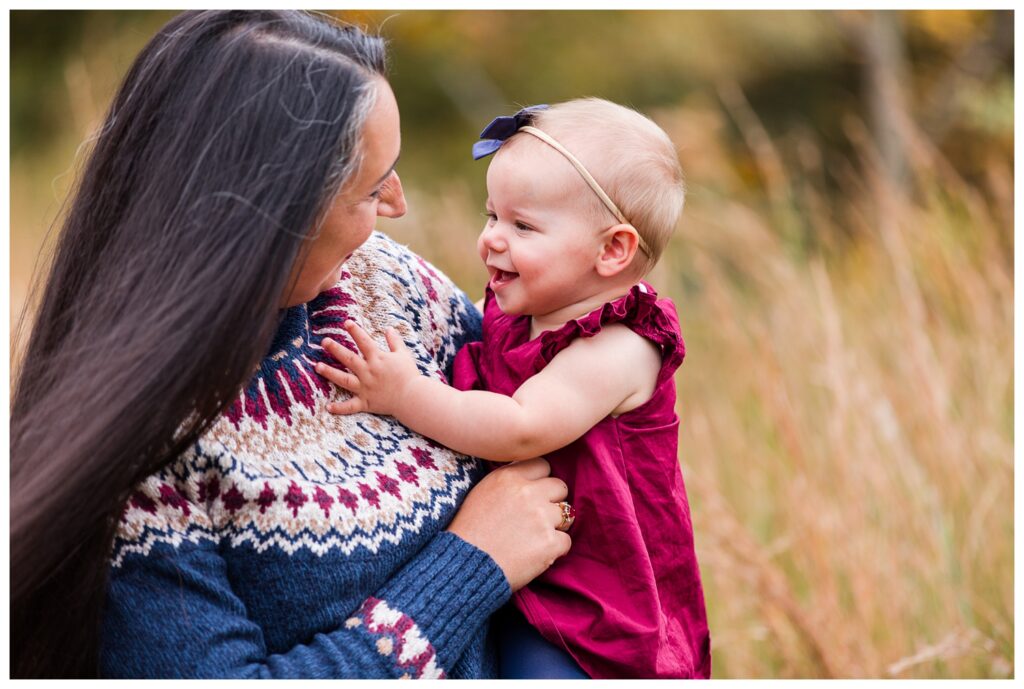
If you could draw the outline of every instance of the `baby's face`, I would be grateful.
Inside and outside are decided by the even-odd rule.
[[[478,240],[478,250],[489,271],[491,288],[502,311],[509,314],[539,316],[551,313],[596,293],[598,277],[594,269],[602,247],[600,233],[603,228],[594,211],[593,192],[564,157],[541,141],[526,134],[510,141],[497,152],[487,171],[487,221]]]

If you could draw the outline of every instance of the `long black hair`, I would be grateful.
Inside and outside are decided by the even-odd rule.
[[[374,79],[384,73],[384,41],[353,28],[301,12],[222,11],[181,13],[164,26],[136,58],[115,97],[85,165],[65,219],[14,390],[11,419],[11,662],[13,677],[90,677],[98,674],[98,642],[110,552],[121,510],[133,486],[189,449],[243,387],[270,346],[293,275],[334,196],[359,162],[359,134],[374,97]]]

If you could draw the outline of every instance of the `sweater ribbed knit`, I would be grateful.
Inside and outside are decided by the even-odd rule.
[[[332,416],[323,409],[328,400],[348,398],[313,371],[316,361],[330,361],[319,345],[324,336],[352,345],[341,324],[352,318],[383,346],[385,328],[396,327],[424,373],[446,380],[455,354],[464,343],[480,338],[480,318],[469,299],[427,263],[377,232],[349,260],[338,286],[286,312],[270,352],[242,394],[191,451],[138,486],[124,508],[113,550],[101,645],[101,672],[107,677],[452,678],[494,676],[494,656],[487,638],[487,618],[511,596],[506,577],[488,555],[444,529],[482,469],[478,462],[456,454],[408,430],[391,417],[367,415]]]

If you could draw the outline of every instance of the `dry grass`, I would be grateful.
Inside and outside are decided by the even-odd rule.
[[[911,125],[905,126],[913,177],[906,193],[887,183],[863,126],[851,119],[846,128],[860,158],[849,162],[849,186],[841,203],[829,202],[812,183],[818,158],[812,139],[796,141],[797,169],[789,169],[732,87],[724,86],[720,97],[747,135],[764,193],[745,202],[705,187],[694,166],[728,190],[731,165],[713,140],[683,154],[692,190],[683,224],[651,281],[679,307],[689,354],[678,375],[682,462],[692,505],[719,677],[1006,677],[1013,673],[1013,349],[1012,205],[1012,171],[994,167],[987,198],[963,181]],[[432,260],[477,297],[484,277],[473,248],[480,217],[464,187],[434,198],[411,198],[416,213],[386,229]],[[677,136],[721,131],[709,109],[659,113],[658,119]],[[782,241],[796,218],[821,237],[849,237],[814,251],[801,251]]]
[[[744,136],[752,166],[744,169],[727,148],[722,106],[695,102],[654,115],[683,148],[691,189],[684,222],[650,280],[678,306],[688,347],[688,358],[678,374],[681,459],[689,491],[706,591],[718,677],[1004,677],[1013,674],[1013,368],[1012,169],[994,162],[983,189],[967,184],[909,122],[904,125],[912,176],[906,192],[888,184],[862,125],[852,120],[845,127],[858,155],[846,165],[842,199],[826,198],[821,189],[822,159],[811,132],[794,137],[781,151],[763,130],[738,89],[725,83],[716,95]],[[473,245],[482,220],[468,188],[456,182],[437,196],[424,196],[406,179],[411,211],[405,219],[381,226],[443,269],[476,299],[485,279]],[[12,181],[14,229],[44,227],[55,213],[65,181],[23,170]],[[18,314],[34,253],[23,242],[12,257],[12,316]],[[820,238],[818,250],[795,249],[794,227]],[[69,157],[60,150],[60,164],[42,161],[39,170],[67,169]],[[85,132],[96,108],[88,102],[79,106]],[[750,176],[760,184],[750,193]]]

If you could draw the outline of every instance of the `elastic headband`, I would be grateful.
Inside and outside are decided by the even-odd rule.
[[[473,145],[473,159],[479,159],[495,152],[510,137],[520,131],[528,133],[544,142],[564,156],[573,166],[606,207],[620,223],[632,225],[622,212],[580,161],[560,143],[544,131],[530,125],[535,111],[547,109],[548,105],[538,105],[522,109],[512,116],[503,116],[495,118],[483,131],[480,136],[481,140]],[[652,255],[643,237],[637,232],[639,248],[648,256]]]

